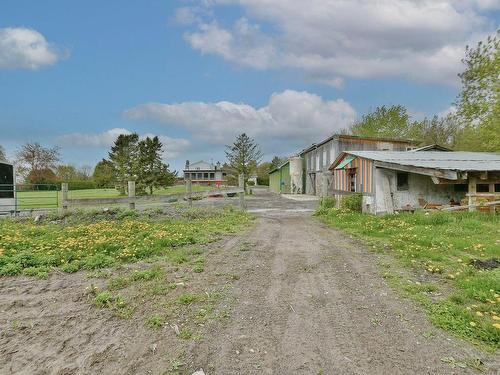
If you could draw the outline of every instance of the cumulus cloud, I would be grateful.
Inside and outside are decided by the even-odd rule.
[[[6,28],[0,29],[0,69],[28,69],[35,70],[42,67],[55,64],[61,56],[53,44],[49,43],[42,34],[35,30],[27,28]]]
[[[206,5],[211,9],[222,4],[239,4],[247,12],[247,17],[237,20],[232,27],[222,27],[213,17],[197,23],[197,29],[185,33],[185,38],[195,50],[220,56],[236,64],[261,69],[287,67],[303,70],[309,78],[334,86],[340,86],[345,78],[399,77],[421,82],[457,83],[456,75],[461,69],[461,59],[466,45],[476,41],[495,29],[495,23],[481,11],[494,8],[499,5],[499,0],[478,0],[471,2],[460,0],[424,0],[420,1],[404,0],[312,0],[299,2],[286,0],[212,0]],[[271,26],[264,32],[257,22]]]
[[[356,117],[356,112],[350,104],[341,99],[329,101],[311,93],[286,90],[287,91],[272,94],[267,105],[260,108],[256,108],[246,104],[223,101],[215,103],[195,102],[187,102],[175,104],[151,103],[140,105],[125,112],[125,116],[130,119],[142,121],[154,121],[170,127],[178,126],[188,131],[193,137],[213,145],[220,145],[229,144],[237,134],[244,132],[262,142],[272,139],[276,142],[288,143],[295,140],[299,144],[306,144],[316,141],[352,124]]]
[[[92,147],[110,147],[119,135],[124,134],[132,134],[132,132],[123,128],[115,128],[99,133],[74,133],[62,135],[57,139],[60,144],[69,146]],[[189,140],[181,138],[173,138],[163,135],[158,135],[158,136],[164,147],[164,158],[175,158],[181,153],[187,150],[191,145]],[[153,137],[156,135],[151,133],[147,133],[139,136],[140,138]]]

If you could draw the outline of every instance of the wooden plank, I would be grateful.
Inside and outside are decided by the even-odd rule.
[[[470,209],[470,205],[465,205],[467,206],[457,206],[445,207],[441,208],[441,211],[452,211],[465,210]],[[500,205],[500,200],[496,200],[498,201],[487,202],[483,204],[479,205],[474,205],[473,204],[474,208],[481,207],[489,207],[493,206]]]
[[[458,175],[456,171],[448,170],[444,170],[428,168],[409,166],[402,165],[394,163],[376,161],[375,164],[378,167],[406,172],[419,174],[451,180],[458,180]]]

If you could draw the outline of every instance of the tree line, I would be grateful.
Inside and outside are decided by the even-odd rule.
[[[69,183],[71,189],[106,188],[117,188],[122,195],[126,193],[128,181],[132,180],[136,182],[136,190],[137,194],[153,193],[154,189],[173,185],[177,176],[177,172],[170,172],[168,164],[163,162],[163,145],[157,136],[140,140],[137,134],[119,135],[112,146],[107,159],[102,159],[95,167],[85,166],[79,168],[65,164],[60,164],[60,153],[58,147],[45,147],[38,143],[26,143],[16,152],[16,166],[18,174],[23,178],[24,182],[31,184],[47,185],[65,182]],[[0,160],[5,158],[5,151],[0,146]]]

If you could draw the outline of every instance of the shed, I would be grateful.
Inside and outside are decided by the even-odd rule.
[[[376,151],[347,151],[342,153],[329,168],[334,173],[334,187],[333,194],[340,196],[358,191],[364,195],[363,202],[364,211],[375,213],[390,213],[401,210],[434,207],[446,205],[475,204],[481,200],[500,200],[500,153],[439,151],[422,151],[418,152]]]
[[[291,183],[290,166],[290,162],[288,161],[283,164],[269,172],[269,182],[270,190],[276,193],[283,193],[287,194],[291,192]]]

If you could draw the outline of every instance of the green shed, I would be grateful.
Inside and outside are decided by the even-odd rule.
[[[275,169],[269,172],[269,185],[272,192],[279,193],[284,193],[289,194],[291,191],[291,181],[290,168],[290,164],[287,160],[287,162]]]

